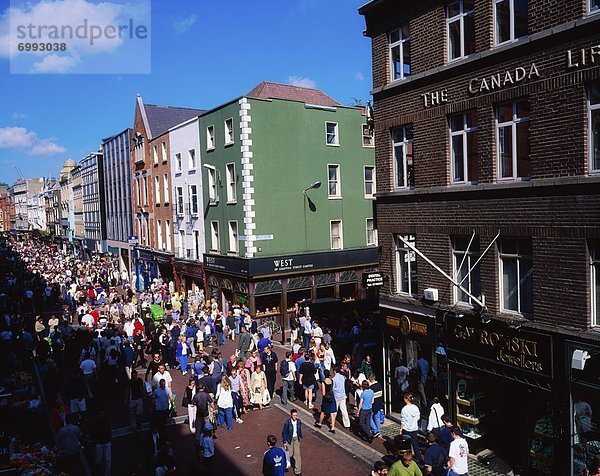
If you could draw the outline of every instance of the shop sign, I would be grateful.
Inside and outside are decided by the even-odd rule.
[[[383,286],[384,282],[383,274],[380,272],[373,272],[369,273],[363,273],[362,276],[363,287],[367,288],[378,287]]]
[[[491,325],[466,321],[463,317],[449,322],[449,339],[448,346],[449,350],[454,350],[496,362],[501,365],[520,369],[532,372],[536,374],[551,376],[552,372],[552,344],[550,335],[540,334]]]
[[[248,270],[249,266],[248,260],[244,258],[210,255],[204,254],[204,265],[205,269],[218,271],[247,276],[249,272]]]
[[[390,327],[396,328],[400,328],[401,322],[400,318],[391,316],[386,316],[386,325]]]
[[[573,50],[569,49],[566,53],[566,57],[567,69],[577,68],[595,64],[600,61],[600,45],[595,45],[588,48],[584,48],[577,50]]]
[[[540,78],[540,74],[535,63],[532,63],[528,68],[522,67],[517,67],[513,69],[497,73],[488,77],[480,78],[474,78],[470,80],[468,87],[469,92],[473,95],[479,94],[484,92],[488,92],[514,86],[524,81],[534,78]]]
[[[405,314],[399,317],[391,316],[386,316],[386,324],[387,326],[400,329],[401,335],[407,336],[411,334],[416,334],[424,336],[428,336],[428,328],[427,324],[415,321],[410,319],[408,315]]]

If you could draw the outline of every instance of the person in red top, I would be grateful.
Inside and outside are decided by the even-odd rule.
[[[94,320],[94,326],[97,326],[98,324],[98,320],[100,316],[97,310],[95,308],[88,313],[92,316]]]

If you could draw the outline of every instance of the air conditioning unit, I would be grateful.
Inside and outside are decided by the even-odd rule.
[[[432,288],[426,288],[424,291],[424,299],[428,301],[438,301],[438,289]]]

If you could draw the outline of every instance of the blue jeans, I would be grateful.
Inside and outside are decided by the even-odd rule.
[[[303,336],[304,342],[304,347],[307,351],[309,349],[309,345],[311,337],[311,335],[309,334],[304,333]]]
[[[224,333],[222,332],[216,332],[217,344],[218,346],[225,345],[226,341],[225,343]]]
[[[233,425],[232,417],[232,413],[233,407],[227,408],[218,408],[217,423],[220,426],[226,425],[229,430],[231,430]]]
[[[413,450],[414,458],[414,460],[418,463],[422,462],[422,458],[419,444],[418,439],[418,431],[409,431],[403,430],[403,431],[406,435],[410,436]]]
[[[380,412],[383,410],[379,410],[378,412],[372,414],[370,425],[371,429],[372,430],[374,434],[379,433],[381,429],[380,418]]]
[[[457,473],[452,470],[449,470],[448,475],[449,476],[468,476],[468,473],[461,474]]]

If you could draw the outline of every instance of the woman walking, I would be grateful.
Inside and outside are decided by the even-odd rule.
[[[196,430],[195,426],[196,414],[196,407],[193,403],[193,398],[196,393],[195,378],[190,376],[188,385],[186,386],[182,406],[187,407],[189,428],[192,434],[194,434]]]
[[[240,377],[240,383],[239,392],[241,399],[241,406],[242,404],[241,414],[245,413],[251,404],[250,399],[250,382],[251,378],[250,373],[244,366],[244,363],[241,359],[237,364],[238,374]]]
[[[315,389],[316,385],[314,358],[314,353],[309,360],[304,362],[300,367],[299,372],[300,375],[299,379],[299,383],[305,391],[305,402],[310,410],[313,408],[312,397],[313,399],[313,390]]]
[[[176,359],[179,364],[182,375],[187,375],[188,359],[188,353],[189,349],[185,335],[180,335],[177,343],[176,350]]]
[[[226,424],[228,430],[232,429],[233,398],[231,384],[229,379],[226,375],[222,375],[220,383],[217,388],[216,396],[215,396],[218,408],[217,423],[219,427],[223,427]]]
[[[262,411],[263,405],[267,403],[269,399],[267,396],[268,395],[266,374],[262,370],[262,366],[257,366],[251,378],[250,386],[251,392],[251,403],[258,406]]]
[[[373,439],[370,425],[372,413],[372,408],[374,397],[374,392],[370,388],[369,382],[366,380],[361,384],[362,391],[358,408],[359,418],[359,426],[363,434],[363,437],[370,443],[372,443]]]
[[[240,395],[241,378],[238,372],[237,366],[233,366],[231,370],[231,375],[228,377],[231,384],[232,393],[234,408],[234,414],[236,421],[239,424],[244,422],[241,418],[242,410],[242,399]]]
[[[328,376],[321,384],[323,398],[322,399],[321,410],[318,422],[314,423],[317,428],[321,428],[325,416],[330,416],[330,433],[335,434],[335,424],[337,412],[337,405],[333,393],[333,382]]]

